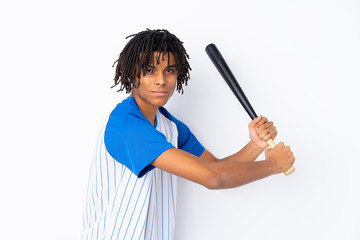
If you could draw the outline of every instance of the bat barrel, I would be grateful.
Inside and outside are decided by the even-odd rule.
[[[257,115],[251,105],[246,96],[242,90],[236,79],[228,66],[225,60],[218,49],[214,43],[208,45],[205,49],[209,57],[223,78],[233,92],[244,108],[250,117],[253,119],[257,117]]]

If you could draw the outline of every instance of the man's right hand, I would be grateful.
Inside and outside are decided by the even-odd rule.
[[[265,160],[268,161],[272,162],[276,168],[276,173],[279,173],[287,171],[293,164],[295,160],[295,159],[292,152],[291,153],[290,148],[289,146],[285,146],[282,142],[275,146],[277,147],[271,149],[267,149],[265,152]]]

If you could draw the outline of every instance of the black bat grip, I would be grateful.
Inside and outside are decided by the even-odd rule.
[[[206,52],[213,63],[223,78],[235,95],[244,108],[251,118],[252,119],[256,118],[258,116],[257,115],[251,105],[246,96],[242,90],[236,79],[228,66],[225,60],[218,49],[214,43],[208,45],[205,49]]]

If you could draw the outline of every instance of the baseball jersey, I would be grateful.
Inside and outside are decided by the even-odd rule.
[[[169,113],[165,108],[161,107],[157,110],[154,127],[143,115],[138,108],[134,98],[129,97],[116,106],[110,115],[98,138],[92,161],[83,216],[83,223],[81,239],[173,239],[176,210],[176,176],[154,167],[150,163],[169,148],[178,148],[198,156],[203,153],[204,148],[190,131],[188,127]]]

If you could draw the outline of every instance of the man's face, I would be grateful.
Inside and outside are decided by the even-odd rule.
[[[143,77],[143,70],[140,75],[140,84],[137,88],[133,88],[131,95],[133,97],[137,100],[137,104],[143,107],[153,107],[157,108],[166,104],[169,99],[173,94],[176,86],[177,78],[177,73],[175,65],[176,63],[174,54],[170,52],[169,54],[170,60],[168,65],[168,54],[164,54],[164,61],[161,54],[160,61],[158,65],[150,65],[147,69]],[[154,63],[156,64],[156,57],[157,53],[154,51]],[[136,87],[138,84],[139,79],[136,80]]]

